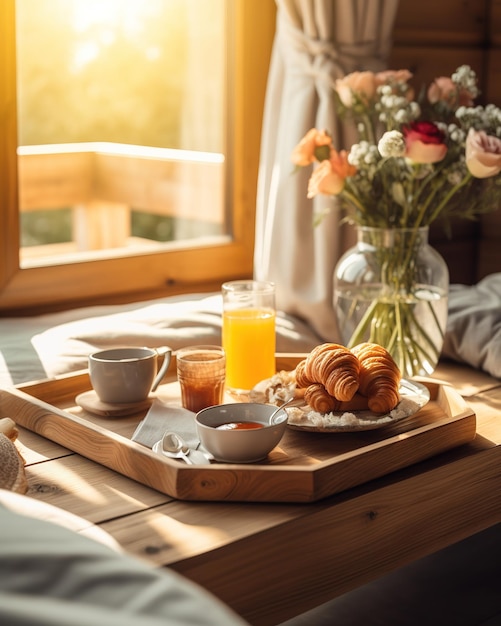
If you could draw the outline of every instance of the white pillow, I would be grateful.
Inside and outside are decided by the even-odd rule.
[[[0,319],[0,385],[18,384],[22,382],[53,377],[86,368],[88,354],[97,349],[124,345],[157,347],[166,345],[175,350],[187,345],[221,343],[221,318],[222,300],[219,294],[192,294],[124,305],[113,305],[89,307],[35,317]],[[279,312],[277,316],[277,352],[308,352],[322,341],[308,325],[295,317]]]

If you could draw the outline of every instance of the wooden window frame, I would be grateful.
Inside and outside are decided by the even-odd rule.
[[[233,237],[229,242],[200,248],[193,244],[186,248],[75,263],[21,269],[19,255],[19,227],[15,42],[15,0],[3,0],[0,4],[0,103],[0,315],[36,313],[99,303],[118,303],[185,293],[205,292],[218,289],[225,280],[251,276],[253,267],[255,208],[262,114],[268,69],[275,26],[275,0],[234,0],[236,57],[234,77],[229,83],[234,104],[232,120],[228,129],[230,139],[229,156],[232,160],[229,206]]]

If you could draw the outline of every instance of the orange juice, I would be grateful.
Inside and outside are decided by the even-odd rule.
[[[266,308],[250,308],[224,311],[223,316],[222,342],[226,355],[226,384],[229,389],[238,390],[250,390],[260,381],[269,378],[275,374],[275,310]]]

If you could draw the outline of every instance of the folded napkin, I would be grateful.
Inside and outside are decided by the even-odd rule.
[[[146,416],[138,425],[132,436],[132,440],[137,442],[150,448],[163,437],[164,433],[168,431],[173,431],[182,437],[191,449],[196,450],[200,444],[196,429],[195,417],[195,413],[180,407],[168,405],[159,400],[155,398]]]

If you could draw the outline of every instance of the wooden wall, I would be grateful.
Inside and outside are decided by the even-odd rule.
[[[460,64],[470,64],[478,74],[482,90],[489,99],[493,96],[487,93],[489,80],[490,55],[493,49],[491,13],[495,2],[482,0],[421,0],[414,2],[407,0],[401,0],[395,26],[393,51],[390,63],[392,67],[404,67],[413,71],[416,85],[430,82],[434,78],[441,75],[450,75]]]
[[[501,0],[420,0],[416,2],[409,0],[401,0],[394,33],[394,44],[390,62],[391,69],[409,68],[413,73],[415,87],[428,83],[438,76],[451,74],[459,65],[468,64],[477,72],[481,94],[478,102],[482,104],[492,102],[501,107]],[[501,271],[501,206],[499,211],[484,216],[477,224],[461,219],[453,225],[453,239],[448,239],[439,224],[435,224],[431,230],[431,239],[434,245],[443,255],[448,263],[452,282],[471,284],[488,274]]]

